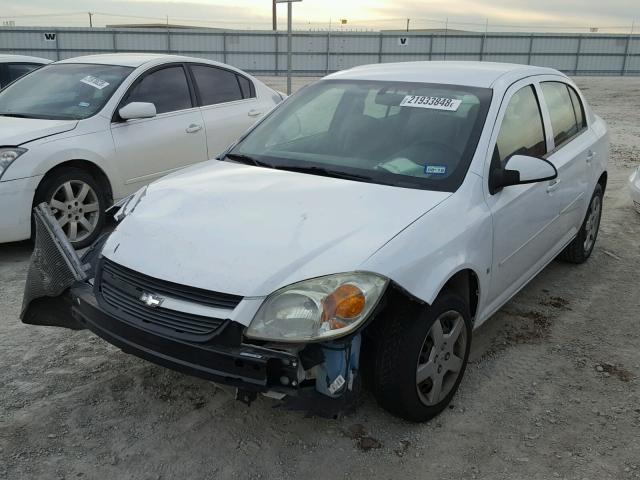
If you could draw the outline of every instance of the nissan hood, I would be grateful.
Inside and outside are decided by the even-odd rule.
[[[302,280],[328,274],[357,270],[364,261],[408,225],[448,197],[450,193],[395,187],[245,165],[215,160],[183,170],[151,184],[108,239],[102,253],[112,261],[152,277],[190,286],[249,297],[266,295],[283,286]]]
[[[25,143],[49,136],[65,132],[74,129],[79,121],[75,120],[54,120],[40,119],[20,118],[4,116],[0,115],[0,146],[19,146]]]

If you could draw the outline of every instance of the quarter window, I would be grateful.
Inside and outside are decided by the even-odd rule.
[[[503,168],[510,155],[519,154],[540,157],[547,154],[543,123],[538,102],[533,87],[529,85],[517,91],[511,98],[505,112],[493,156],[499,159]]]
[[[193,65],[191,67],[200,96],[201,103],[203,106],[240,100],[244,97],[241,85],[236,74],[230,71],[218,68],[199,65]],[[248,97],[250,94],[250,88],[248,84],[244,84]]]
[[[584,108],[582,103],[579,97],[575,91],[572,87],[568,86],[569,91],[573,105],[579,130],[587,126],[584,112]]]
[[[541,86],[545,101],[548,108],[554,137],[554,143],[556,147],[568,141],[577,134],[579,129],[573,104],[566,84],[559,82],[542,82]]]
[[[174,66],[157,70],[145,76],[130,92],[125,103],[136,102],[149,102],[154,104],[158,114],[192,108],[192,103],[188,85],[184,69],[180,66]]]

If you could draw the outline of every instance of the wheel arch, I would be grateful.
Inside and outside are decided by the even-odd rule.
[[[99,182],[107,197],[107,204],[110,205],[113,201],[113,189],[109,178],[102,168],[101,168],[94,162],[84,159],[72,159],[57,164],[49,169],[43,176],[40,181],[36,190],[43,184],[43,182],[60,171],[69,168],[76,168],[85,171],[94,177]],[[35,201],[36,195],[34,195],[34,203]]]
[[[442,285],[435,296],[436,298],[444,292],[453,292],[459,295],[466,300],[469,306],[471,319],[475,319],[477,313],[481,294],[481,287],[479,278],[476,272],[470,268],[463,268],[451,274],[448,278]]]
[[[602,187],[603,195],[606,190],[607,183],[608,179],[608,174],[606,170],[599,176],[597,183]]]

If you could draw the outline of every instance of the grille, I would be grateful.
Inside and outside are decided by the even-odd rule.
[[[233,309],[243,297],[197,289],[149,277],[104,259],[100,273],[98,286],[102,298],[113,314],[120,319],[146,329],[157,330],[185,339],[199,339],[210,336],[218,330],[225,320],[162,308],[162,306],[151,308],[139,301],[143,291],[176,299],[227,309]]]

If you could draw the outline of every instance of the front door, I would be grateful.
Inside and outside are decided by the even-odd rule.
[[[206,137],[201,113],[193,101],[183,65],[172,65],[148,72],[133,85],[120,106],[133,102],[149,102],[155,104],[157,115],[151,118],[112,122],[111,129],[116,152],[117,163],[129,191],[135,191],[139,186],[177,169],[207,159]]]
[[[490,304],[501,304],[521,287],[526,280],[545,264],[557,240],[556,222],[560,208],[554,190],[558,188],[554,180],[528,184],[509,186],[493,194],[487,193],[487,202],[492,213],[493,229],[493,254],[490,291],[488,300]],[[499,161],[503,168],[513,154],[542,157],[547,154],[548,140],[538,99],[539,93],[535,85],[527,81],[522,81],[509,88],[503,101],[491,143],[492,165]]]

